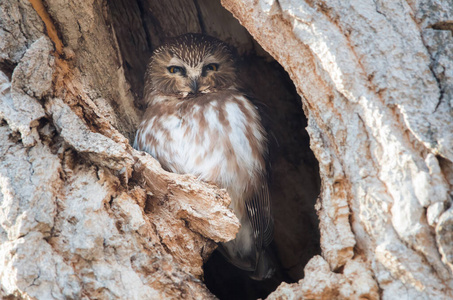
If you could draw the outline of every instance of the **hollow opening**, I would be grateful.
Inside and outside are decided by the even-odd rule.
[[[320,253],[318,220],[314,207],[320,188],[318,163],[309,147],[309,136],[305,129],[307,121],[302,109],[301,100],[291,80],[283,68],[268,54],[261,47],[228,11],[221,6],[220,1],[204,0],[184,0],[170,1],[148,0],[109,0],[108,6],[121,53],[126,77],[136,98],[135,105],[139,111],[144,111],[145,106],[142,100],[143,80],[147,62],[152,51],[166,38],[190,32],[204,33],[223,40],[236,48],[240,57],[239,76],[255,97],[265,104],[269,121],[268,125],[270,140],[270,191],[272,199],[275,227],[272,248],[279,264],[279,269],[273,278],[263,281],[256,281],[249,278],[246,273],[229,264],[219,253],[215,252],[204,265],[204,281],[211,292],[221,299],[251,299],[264,298],[282,282],[295,282],[304,277],[303,268],[310,258]]]

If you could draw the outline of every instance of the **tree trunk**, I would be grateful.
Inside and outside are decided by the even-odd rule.
[[[216,1],[208,0],[110,0],[74,1],[11,0],[0,2],[0,296],[7,299],[164,299],[168,298],[207,299],[215,297],[206,286],[203,267],[218,243],[234,239],[240,223],[228,207],[230,200],[226,192],[191,176],[165,172],[150,155],[134,150],[130,145],[144,108],[141,93],[146,62],[152,50],[166,37],[189,32],[206,32],[235,46],[243,59],[241,76],[268,106],[274,119],[270,126],[279,145],[270,158],[273,170],[272,192],[276,217],[275,246],[286,275],[293,283],[283,283],[267,299],[444,299],[453,297],[453,83],[453,5],[451,1],[342,1],[224,0],[220,3],[238,19],[242,26]]]

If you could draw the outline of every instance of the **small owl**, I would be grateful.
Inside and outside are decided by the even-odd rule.
[[[186,34],[170,40],[156,49],[151,58],[146,73],[144,96],[148,106],[137,132],[134,144],[136,149],[148,152],[160,162],[163,168],[175,173],[195,175],[201,180],[213,183],[227,190],[232,200],[231,207],[241,223],[241,227],[235,239],[229,242],[220,244],[219,250],[234,265],[249,272],[251,277],[258,280],[269,278],[273,272],[273,264],[266,249],[273,238],[273,222],[266,173],[267,137],[257,108],[240,89],[237,76],[235,56],[231,48],[225,43],[215,38],[200,34]]]

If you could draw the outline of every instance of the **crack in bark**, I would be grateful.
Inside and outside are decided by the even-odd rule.
[[[204,35],[206,33],[206,29],[203,17],[202,16],[200,6],[198,2],[198,0],[194,0],[194,4],[197,12],[197,16],[199,23],[201,31]]]
[[[145,35],[148,48],[148,49],[152,49],[151,35],[148,27],[145,20],[145,9],[142,1],[141,0],[137,0],[137,4],[140,14],[141,21]]]
[[[429,50],[423,37],[423,33],[421,30],[421,40],[426,49],[427,53],[428,53],[430,58],[430,62],[431,62],[428,67],[431,72],[431,73],[434,78],[439,89],[439,93],[440,93],[438,101],[435,108],[434,109],[433,113],[437,112],[437,110],[442,102],[444,97],[445,91],[440,80],[437,75],[433,68],[435,66],[433,66],[436,60],[431,51]]]
[[[427,27],[437,30],[448,30],[452,32],[453,35],[453,21],[449,21],[451,20],[447,21],[444,21],[433,24]]]
[[[437,110],[442,102],[444,97],[445,91],[443,87],[442,86],[441,80],[438,77],[436,73],[433,68],[433,64],[435,63],[435,60],[433,56],[432,55],[431,51],[429,51],[422,38],[423,43],[425,46],[429,55],[431,62],[429,66],[428,66],[434,78],[439,89],[439,93],[440,93],[438,101],[434,110],[433,113],[437,112]]]
[[[62,42],[58,36],[58,33],[51,17],[47,11],[42,1],[43,0],[29,0],[35,10],[45,25],[47,30],[47,34],[54,44],[57,52],[60,56],[63,54],[63,47],[64,47]]]

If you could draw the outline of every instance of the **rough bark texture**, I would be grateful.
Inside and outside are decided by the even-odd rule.
[[[453,57],[451,53],[453,9],[451,1],[350,1],[342,3],[335,1],[244,1],[222,0],[222,4],[234,14],[262,46],[284,66],[303,97],[304,110],[308,118],[311,146],[320,164],[322,188],[317,208],[320,220],[322,257],[313,258],[306,267],[305,278],[296,285],[282,287],[269,297],[277,299],[293,292],[294,297],[325,299],[335,297],[345,299],[355,298],[414,299],[443,299],[452,297],[452,250],[451,165],[453,158],[452,85]]]
[[[213,298],[201,280],[203,262],[215,248],[215,242],[231,240],[240,226],[234,215],[227,207],[230,201],[225,191],[201,182],[188,175],[181,176],[165,172],[150,156],[134,150],[123,135],[133,135],[138,119],[136,110],[115,50],[112,32],[107,30],[99,3],[80,3],[74,6],[48,2],[49,11],[59,10],[59,14],[53,14],[66,44],[66,48],[58,50],[58,37],[45,31],[53,21],[48,14],[37,14],[38,1],[8,1],[0,3],[1,31],[0,115],[2,119],[0,154],[0,296],[33,299],[120,299]],[[53,44],[46,35],[54,37]]]
[[[277,199],[276,244],[282,263],[293,280],[303,279],[293,284],[283,283],[268,299],[444,299],[453,297],[453,210],[451,206],[453,185],[453,4],[449,1],[357,0],[353,1],[221,0],[245,28],[225,14],[217,2],[208,0],[150,1],[105,1],[13,0],[0,3],[0,297],[35,299],[111,299],[214,298],[204,284],[202,266],[219,241],[233,240],[240,224],[228,208],[229,198],[226,192],[190,176],[166,173],[152,157],[131,148],[130,144],[143,109],[140,97],[146,60],[151,50],[166,37],[188,32],[205,32],[235,45],[244,59],[244,76],[257,79],[250,84],[258,96],[270,99],[268,105],[280,124],[273,129],[278,139],[295,140],[279,147],[283,156],[275,156],[273,196]],[[321,190],[316,207],[319,215],[322,253],[305,262],[316,253],[316,221],[310,211],[318,186],[309,154],[290,152],[308,138],[299,130],[303,124],[290,90],[277,87],[284,85],[261,46],[285,68],[301,96],[312,149],[319,163]],[[286,124],[283,120],[293,112],[294,117]]]

